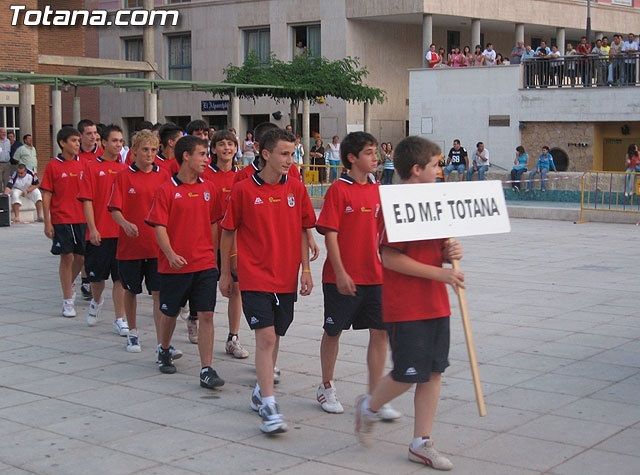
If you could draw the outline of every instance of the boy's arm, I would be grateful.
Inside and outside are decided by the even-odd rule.
[[[338,233],[334,231],[325,231],[325,242],[327,250],[327,256],[333,268],[336,278],[336,286],[339,293],[345,295],[356,296],[356,286],[349,274],[346,271],[342,262],[341,255],[338,243]]]
[[[125,219],[121,211],[117,209],[111,209],[111,215],[114,221],[124,230],[126,235],[130,237],[137,237],[139,233],[137,225],[130,222]]]
[[[231,231],[221,228],[221,238],[220,247],[221,261],[220,265],[221,271],[220,281],[219,285],[221,293],[226,297],[230,297],[233,283],[231,272],[232,249],[234,248],[235,237],[236,231]]]
[[[49,190],[42,190],[42,197],[44,220],[44,233],[48,238],[53,239],[54,235],[54,230],[51,221],[50,213],[50,209],[52,194]]]
[[[301,253],[302,271],[300,279],[300,293],[302,296],[306,296],[310,295],[313,288],[313,284],[310,267],[309,251],[309,247],[308,236],[306,232],[303,232],[301,242]]]
[[[399,273],[412,276],[446,283],[452,285],[455,289],[458,287],[464,288],[464,274],[460,271],[456,271],[452,269],[423,264],[400,252],[383,245],[381,254],[383,266],[386,268]]]
[[[89,232],[89,238],[91,243],[95,246],[99,246],[101,241],[101,237],[96,225],[95,220],[95,216],[93,206],[93,202],[89,200],[83,200],[83,209],[87,225]]]
[[[159,246],[161,250],[164,254],[169,262],[171,268],[175,269],[179,269],[186,265],[187,261],[181,256],[176,254],[172,248],[169,237],[165,226],[155,225],[154,229],[155,229],[156,238]]]
[[[307,237],[309,250],[311,253],[310,261],[314,261],[318,258],[320,253],[320,249],[314,238],[312,229],[311,228],[304,230]]]

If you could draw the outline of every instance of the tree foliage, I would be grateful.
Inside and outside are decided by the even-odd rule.
[[[255,54],[250,53],[242,66],[229,65],[224,71],[226,76],[225,83],[279,86],[278,88],[268,89],[242,90],[237,93],[241,97],[254,99],[261,96],[266,96],[276,99],[289,99],[295,103],[305,98],[315,101],[322,97],[330,96],[350,102],[375,102],[384,103],[386,93],[381,89],[368,86],[363,83],[368,74],[367,68],[360,65],[358,59],[349,57],[332,61],[322,57],[317,57],[307,54],[299,55],[289,62],[284,62],[272,54],[267,62],[261,62]]]

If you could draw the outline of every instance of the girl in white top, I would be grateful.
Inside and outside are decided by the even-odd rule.
[[[253,134],[247,131],[245,139],[242,149],[243,154],[242,159],[243,157],[243,165],[246,166],[251,164],[255,158],[255,151],[256,153],[255,144],[253,138]]]

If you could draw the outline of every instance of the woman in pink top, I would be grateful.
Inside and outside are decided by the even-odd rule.
[[[463,66],[473,66],[475,61],[475,57],[472,53],[469,46],[465,46],[463,50],[463,55],[465,60]]]
[[[483,53],[482,47],[478,44],[475,49],[474,56],[474,66],[483,66],[484,64],[485,59]]]
[[[465,62],[465,57],[461,53],[459,48],[454,48],[453,53],[451,56],[450,65],[451,67],[458,68],[463,67]]]

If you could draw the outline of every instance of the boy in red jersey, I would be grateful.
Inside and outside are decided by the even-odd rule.
[[[305,187],[300,181],[288,179],[287,173],[292,164],[295,138],[285,130],[275,129],[265,134],[261,142],[261,169],[250,178],[235,184],[222,223],[221,255],[222,259],[220,288],[223,295],[229,297],[232,289],[231,260],[234,238],[237,238],[238,276],[244,313],[250,328],[255,330],[256,346],[255,360],[257,380],[251,399],[251,407],[259,412],[262,419],[261,431],[268,434],[284,432],[287,428],[274,397],[274,370],[280,337],[284,336],[292,321],[298,276],[301,263],[300,295],[309,295],[313,286],[309,265],[309,249],[305,230],[315,226],[315,213]]]
[[[234,160],[238,147],[237,139],[233,133],[228,130],[222,130],[214,133],[211,142],[211,151],[212,163],[207,166],[202,176],[205,180],[211,181],[221,195],[224,211],[229,200],[237,169],[234,164]],[[238,336],[242,311],[242,303],[236,275],[228,305],[228,314],[229,332],[225,348],[226,353],[238,359],[243,359],[249,357],[249,352],[240,344]],[[237,262],[234,250],[231,258],[232,272],[234,275]],[[222,260],[218,250],[218,267]]]
[[[382,265],[378,256],[378,232],[382,219],[378,186],[373,175],[377,167],[376,149],[378,144],[374,136],[364,132],[355,132],[347,135],[342,142],[340,150],[342,163],[348,171],[332,184],[327,192],[317,225],[317,231],[325,236],[327,255],[323,270],[324,318],[324,331],[320,348],[322,372],[322,384],[318,387],[316,397],[323,410],[330,413],[342,413],[344,409],[337,396],[333,380],[341,332],[350,328],[359,329],[369,329],[369,343],[367,355],[367,363],[369,375],[369,393],[373,392],[383,375],[387,352],[387,336],[382,319]],[[402,415],[388,404],[378,412],[382,420],[394,420]]]
[[[222,206],[220,196],[213,184],[200,178],[207,164],[207,141],[194,136],[185,136],[176,143],[176,158],[180,164],[180,171],[158,189],[146,220],[148,224],[155,227],[156,238],[161,251],[158,261],[158,269],[160,276],[160,309],[163,314],[160,336],[159,368],[162,373],[172,374],[176,371],[170,351],[170,343],[180,309],[189,301],[191,308],[197,312],[199,321],[198,336],[198,347],[201,363],[200,386],[211,389],[224,385],[224,381],[212,367],[213,357],[214,330],[213,319],[216,297],[216,282],[218,277],[216,268],[217,234],[217,223],[222,216]]]
[[[75,317],[73,282],[81,270],[84,264],[85,241],[86,223],[81,203],[76,199],[79,189],[79,182],[83,169],[83,165],[78,156],[80,145],[80,133],[72,127],[64,127],[57,133],[56,140],[61,149],[61,153],[47,164],[41,186],[44,217],[44,234],[53,241],[50,253],[60,256],[59,273],[63,296],[63,306],[62,317]]]
[[[462,258],[462,247],[457,241],[440,239],[407,242],[389,243],[383,230],[381,250],[384,283],[383,290],[383,317],[388,329],[394,369],[376,387],[371,395],[360,396],[356,401],[355,431],[361,443],[370,445],[378,412],[384,404],[399,396],[416,384],[414,400],[415,415],[414,426],[414,438],[409,448],[409,460],[440,470],[451,470],[452,462],[434,448],[431,434],[441,387],[441,375],[448,365],[450,307],[445,283],[455,288],[464,287],[464,276],[462,272],[442,267],[443,263]],[[423,138],[413,136],[402,140],[396,148],[394,166],[403,183],[435,183],[441,151],[437,145]]]
[[[156,157],[155,162],[161,168],[165,170],[172,176],[178,172],[180,166],[176,160],[175,153],[175,147],[178,140],[183,136],[182,131],[179,127],[174,124],[164,124],[159,131],[159,137],[162,148],[162,152],[159,152]]]
[[[157,340],[159,342],[160,315],[159,306],[159,277],[157,269],[157,260],[159,252],[153,229],[144,222],[150,208],[156,191],[162,184],[170,179],[170,175],[154,163],[159,144],[157,137],[151,131],[145,130],[137,133],[133,138],[134,163],[116,176],[111,198],[108,206],[114,220],[120,227],[116,254],[121,282],[125,290],[124,299],[125,311],[129,328],[126,351],[139,353],[141,349],[139,334],[137,328],[137,295],[141,293],[143,280],[148,291],[153,297],[153,314]],[[179,352],[174,358],[181,356]]]
[[[116,175],[126,167],[120,160],[120,154],[124,141],[122,129],[116,125],[109,125],[102,130],[103,156],[86,162],[80,185],[78,199],[82,202],[87,225],[85,261],[85,270],[91,284],[92,297],[86,316],[86,321],[89,326],[96,326],[104,301],[102,295],[105,288],[105,281],[111,276],[113,283],[112,295],[115,313],[113,328],[115,333],[121,336],[127,336],[129,328],[124,318],[124,291],[120,281],[116,257],[117,241],[119,227],[110,214],[107,207]]]

